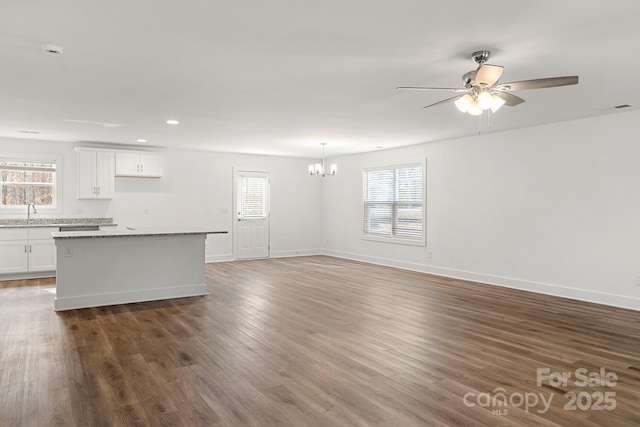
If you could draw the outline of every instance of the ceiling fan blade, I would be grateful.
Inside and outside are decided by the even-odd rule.
[[[525,102],[525,100],[521,98],[510,93],[499,91],[492,91],[491,93],[505,101],[505,105],[510,106],[515,106]]]
[[[422,108],[427,108],[446,103],[453,102],[458,99],[462,97],[464,95],[460,95],[445,99],[441,101],[428,105]]]
[[[503,67],[501,66],[492,65],[484,64],[479,67],[476,73],[474,81],[474,85],[480,85],[490,87],[497,83],[501,76],[503,72]]]
[[[578,76],[565,76],[559,77],[545,78],[521,81],[506,83],[498,85],[493,89],[504,91],[526,90],[531,89],[537,89],[562,86],[577,84],[579,80]]]
[[[421,87],[398,87],[395,89],[400,90],[447,90],[457,92],[469,92],[470,90],[471,89],[463,88],[456,88],[434,87],[425,87],[419,86]]]

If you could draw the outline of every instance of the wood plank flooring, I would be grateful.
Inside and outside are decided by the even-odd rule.
[[[0,282],[0,426],[454,426],[623,426],[640,425],[640,312],[626,310],[321,256],[209,264],[206,271],[210,296],[58,312],[52,310],[54,279]],[[593,374],[602,368],[617,375],[615,385],[577,386],[576,370],[582,368]],[[536,382],[538,368],[571,375],[566,385]],[[533,398],[553,399],[547,410],[541,400],[533,406]],[[578,396],[572,411],[568,391]]]

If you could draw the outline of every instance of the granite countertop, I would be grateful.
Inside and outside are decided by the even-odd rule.
[[[19,219],[0,219],[0,228],[15,228],[38,227],[49,227],[70,226],[74,226],[97,225],[102,227],[105,226],[116,226],[117,224],[113,223],[113,218],[32,218],[30,224],[27,224],[27,218],[21,218]]]
[[[203,234],[225,234],[229,232],[225,231],[218,231],[206,228],[176,226],[174,227],[145,227],[141,228],[125,227],[119,227],[90,231],[80,231],[52,232],[51,234],[54,239],[98,238],[133,237],[168,236]]]

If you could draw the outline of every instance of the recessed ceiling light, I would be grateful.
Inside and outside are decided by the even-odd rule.
[[[171,125],[175,125],[179,124],[179,121],[178,120],[170,119],[165,121],[167,122],[166,123]]]
[[[43,45],[42,46],[43,52],[48,55],[55,56],[59,56],[63,54],[64,49],[60,46],[58,46],[50,44],[45,44]]]
[[[137,142],[141,143],[145,143],[148,141],[145,139],[137,139]]]

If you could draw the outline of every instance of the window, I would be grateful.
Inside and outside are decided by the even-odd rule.
[[[26,207],[30,202],[39,207],[55,209],[58,207],[59,192],[58,185],[58,166],[61,161],[54,159],[17,158],[2,157],[0,161],[0,209],[7,210]]]
[[[423,201],[424,188],[423,169],[423,164],[412,164],[414,165],[393,166],[381,168],[366,169],[363,174],[364,190],[364,202],[363,231],[365,239],[420,245],[425,245],[423,221],[424,216]]]
[[[250,176],[241,175],[240,180],[240,218],[245,219],[261,219],[266,217],[266,197],[267,179],[262,177]]]

